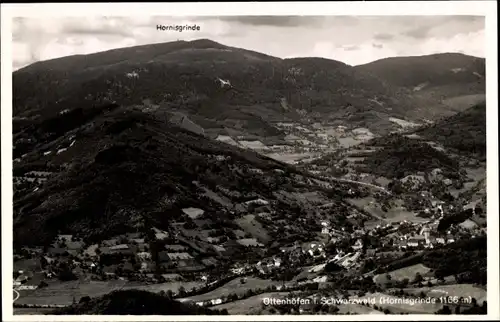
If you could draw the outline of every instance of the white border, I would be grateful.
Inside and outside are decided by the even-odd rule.
[[[116,3],[82,4],[1,4],[1,77],[2,172],[2,273],[5,277],[3,285],[2,307],[3,319],[9,321],[162,321],[170,320],[185,321],[239,321],[307,321],[311,320],[326,321],[331,320],[346,321],[367,319],[377,321],[400,320],[471,320],[500,319],[499,302],[499,236],[498,175],[498,119],[497,30],[496,1],[432,1],[416,2],[396,1],[392,2],[326,2],[258,3],[254,2],[238,3],[134,3],[120,4]],[[13,316],[11,284],[12,260],[12,206],[12,108],[12,61],[11,43],[12,17],[69,16],[89,16],[92,15],[127,16],[134,15],[199,16],[249,15],[368,15],[372,16],[397,15],[475,15],[486,16],[487,122],[487,153],[488,235],[488,316],[397,315],[357,315],[347,316],[337,315],[291,316],[106,316]]]

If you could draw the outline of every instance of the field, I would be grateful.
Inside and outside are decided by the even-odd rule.
[[[338,306],[339,310],[338,314],[348,314],[346,313],[355,314],[385,314],[382,312],[374,309],[363,305],[357,304],[346,304]]]
[[[442,102],[446,105],[453,108],[456,111],[462,111],[480,102],[485,100],[485,95],[483,94],[473,94],[471,95],[465,95],[451,98],[443,100]]]
[[[259,222],[255,220],[255,216],[253,215],[246,215],[241,218],[237,218],[236,222],[245,232],[249,233],[254,237],[261,242],[266,243],[269,241],[269,237],[265,229]]]
[[[454,284],[450,285],[442,285],[433,287],[413,288],[409,288],[404,290],[411,294],[418,294],[423,291],[428,296],[436,297],[443,296],[455,296],[467,298],[469,296],[476,299],[479,305],[481,305],[483,301],[487,301],[487,291],[472,284]]]
[[[383,309],[387,309],[393,314],[405,313],[422,314],[433,314],[440,309],[442,305],[438,303],[420,303],[400,302],[404,299],[394,296],[382,293],[374,293],[372,294],[368,293],[359,299],[367,299],[374,302],[374,304]],[[359,298],[355,296],[354,298]]]
[[[361,144],[363,141],[355,139],[356,138],[350,137],[341,137],[343,138],[338,138],[339,143],[343,148],[347,148]]]
[[[131,283],[120,280],[114,280],[112,281],[89,281],[81,282],[77,281],[67,282],[51,282],[47,287],[31,291],[20,291],[20,297],[15,304],[32,304],[41,305],[45,304],[58,305],[70,305],[73,301],[73,297],[78,302],[82,296],[96,297],[104,295],[115,290],[134,289],[144,290],[152,292],[157,292],[171,290],[176,293],[182,285],[187,291],[194,287],[202,286],[202,282],[172,282],[159,284],[143,285],[136,283]]]
[[[40,261],[36,259],[23,259],[21,260],[17,260],[13,262],[14,271],[18,271],[21,270],[26,272],[33,271],[38,271],[41,269],[40,266]]]
[[[279,161],[292,164],[300,160],[310,158],[314,158],[315,154],[307,152],[305,153],[272,153],[266,154],[266,156]]]
[[[366,228],[371,224],[383,224],[396,222],[400,222],[405,220],[416,223],[426,221],[426,218],[417,217],[416,213],[409,211],[401,207],[394,207],[385,212],[378,206],[374,198],[370,197],[359,199],[346,199],[349,203],[364,210],[374,217],[376,223],[369,221],[365,223]]]
[[[411,127],[415,127],[421,125],[416,123],[410,122],[405,120],[392,117],[388,119],[390,120],[389,121],[393,122],[397,124],[403,128]]]
[[[220,298],[220,297],[225,296],[231,293],[235,293],[239,296],[245,294],[246,291],[250,290],[263,289],[271,285],[281,285],[281,282],[277,281],[264,280],[262,279],[252,277],[248,277],[243,285],[240,281],[240,278],[236,278],[232,280],[224,285],[210,292],[203,294],[187,298],[187,299],[195,301],[202,301]]]
[[[416,274],[419,273],[424,277],[431,269],[421,264],[418,264],[410,266],[392,271],[388,273],[391,277],[391,280],[396,281],[396,280],[400,281],[406,278],[410,279],[410,282],[414,279]],[[386,284],[387,280],[385,272],[384,274],[379,274],[374,277],[374,282],[378,284]]]
[[[247,298],[247,299],[240,300],[215,306],[212,308],[221,310],[223,309],[227,309],[230,315],[248,315],[257,314],[261,312],[264,298],[284,298],[289,292],[274,292],[272,293],[265,293]]]
[[[54,310],[53,308],[14,308],[13,311],[13,315],[44,315]]]

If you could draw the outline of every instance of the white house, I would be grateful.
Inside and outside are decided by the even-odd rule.
[[[445,244],[445,239],[441,237],[437,237],[436,240],[437,243],[441,244]]]
[[[326,276],[319,276],[321,277],[317,277],[313,279],[313,282],[318,283],[324,283],[328,281],[328,277]]]
[[[417,247],[419,246],[419,242],[415,239],[410,239],[409,241],[408,239],[407,246],[412,247]]]
[[[430,242],[429,238],[430,236],[430,228],[426,226],[425,226],[421,229],[420,234],[421,235],[423,235],[425,239],[427,244],[431,243]]]
[[[253,204],[262,205],[268,205],[269,203],[268,201],[260,198],[259,199],[251,200],[244,203],[247,205]]]

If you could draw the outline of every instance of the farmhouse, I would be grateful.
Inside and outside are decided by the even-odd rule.
[[[185,252],[181,253],[167,253],[167,257],[170,261],[179,263],[183,262],[185,263],[189,262],[193,260],[193,257],[189,254]]]
[[[176,252],[180,252],[179,253],[184,251],[188,248],[184,247],[186,246],[174,244],[170,245],[166,244],[164,248],[172,253]]]
[[[201,259],[201,263],[207,267],[213,267],[217,266],[218,262],[215,258],[211,257],[207,258],[206,258],[202,260]]]
[[[436,240],[437,243],[441,244],[445,244],[446,242],[444,238],[442,237],[437,237]]]
[[[421,236],[416,236],[414,237],[409,239],[407,243],[408,247],[418,247],[424,245],[425,241],[425,237]]]
[[[236,240],[237,243],[243,246],[250,247],[263,247],[264,245],[260,243],[254,238],[243,238],[245,239],[240,239]]]
[[[197,208],[185,208],[181,210],[184,212],[183,213],[187,215],[192,219],[196,219],[198,217],[204,214],[204,210]]]
[[[253,204],[260,205],[268,205],[269,203],[268,201],[260,198],[257,199],[248,201],[243,204],[248,205]]]
[[[132,254],[132,250],[130,249],[129,245],[125,244],[119,244],[121,245],[117,245],[109,247],[110,253],[115,254]]]

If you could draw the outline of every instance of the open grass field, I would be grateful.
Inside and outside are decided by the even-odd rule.
[[[278,281],[265,280],[257,278],[252,277],[248,277],[245,283],[241,283],[241,278],[236,278],[232,280],[224,285],[210,292],[203,294],[187,298],[187,299],[195,301],[202,301],[220,298],[220,297],[225,296],[231,293],[235,293],[239,296],[245,294],[248,290],[253,289],[251,290],[263,289],[271,285],[281,285],[282,283]]]
[[[438,303],[409,303],[401,302],[402,298],[382,293],[368,293],[359,299],[368,299],[372,302],[374,298],[375,305],[383,309],[387,309],[393,314],[405,313],[416,314],[433,314],[440,309],[442,305]],[[359,297],[354,296],[353,298],[357,298]]]
[[[485,95],[483,94],[473,94],[469,95],[465,95],[449,98],[442,101],[442,103],[443,103],[448,106],[453,108],[456,112],[462,111],[480,102],[485,100]]]
[[[375,219],[364,224],[368,224],[367,227],[377,221],[375,225],[380,224],[384,224],[396,222],[400,222],[405,220],[417,223],[426,221],[426,219],[417,216],[417,213],[409,211],[402,207],[394,207],[385,212],[381,208],[375,200],[374,198],[370,197],[355,199],[346,199],[349,203],[361,209],[363,209]]]
[[[338,314],[381,314],[385,314],[382,312],[369,307],[358,304],[345,304],[343,305],[338,306],[339,310]]]
[[[38,259],[23,259],[21,260],[14,260],[13,265],[14,271],[19,271],[21,270],[26,272],[41,271],[40,262]]]
[[[89,297],[101,296],[115,290],[119,289],[125,285],[126,281],[116,280],[103,282],[101,281],[95,281],[81,282],[77,281],[65,282],[55,282],[49,283],[49,286],[32,291],[20,291],[20,297],[16,302],[16,304],[55,305],[70,305],[73,301],[73,296],[77,302],[82,296],[91,296]]]
[[[78,302],[82,296],[96,297],[101,296],[116,290],[136,289],[154,292],[166,291],[171,290],[176,293],[182,285],[188,291],[194,287],[199,287],[204,283],[200,282],[171,282],[159,284],[155,284],[147,285],[119,280],[114,280],[110,281],[89,281],[81,282],[77,281],[65,282],[51,282],[47,287],[31,291],[20,291],[20,297],[15,304],[29,304],[42,305],[46,304],[55,305],[70,305],[73,301],[73,297]]]
[[[133,289],[142,290],[152,292],[157,292],[166,291],[170,290],[174,292],[178,292],[181,286],[187,291],[191,290],[194,287],[198,288],[203,286],[204,282],[200,281],[188,282],[176,281],[171,282],[147,285],[136,283],[129,283],[123,287],[124,290]]]
[[[265,293],[247,298],[247,299],[240,300],[215,306],[212,308],[221,310],[223,309],[227,309],[230,315],[246,315],[259,314],[262,310],[263,298],[285,298],[289,292],[273,292],[271,293]]]
[[[455,296],[462,297],[466,298],[470,296],[476,299],[481,306],[482,302],[487,300],[487,291],[484,289],[476,286],[472,284],[453,284],[449,285],[441,285],[432,287],[414,288],[409,288],[404,290],[411,294],[418,294],[423,291],[428,296],[434,297],[447,296]]]
[[[49,313],[55,309],[51,308],[14,308],[13,310],[13,314],[16,315],[44,315]]]
[[[421,264],[414,265],[403,268],[386,273],[377,275],[374,278],[374,282],[378,284],[384,284],[388,281],[386,277],[388,273],[391,276],[391,280],[396,281],[400,281],[406,278],[410,279],[410,282],[414,279],[416,274],[419,273],[424,277],[431,269]]]
[[[250,233],[256,239],[263,243],[267,243],[271,240],[264,227],[256,220],[254,215],[246,215],[237,219],[236,222],[246,233]]]

